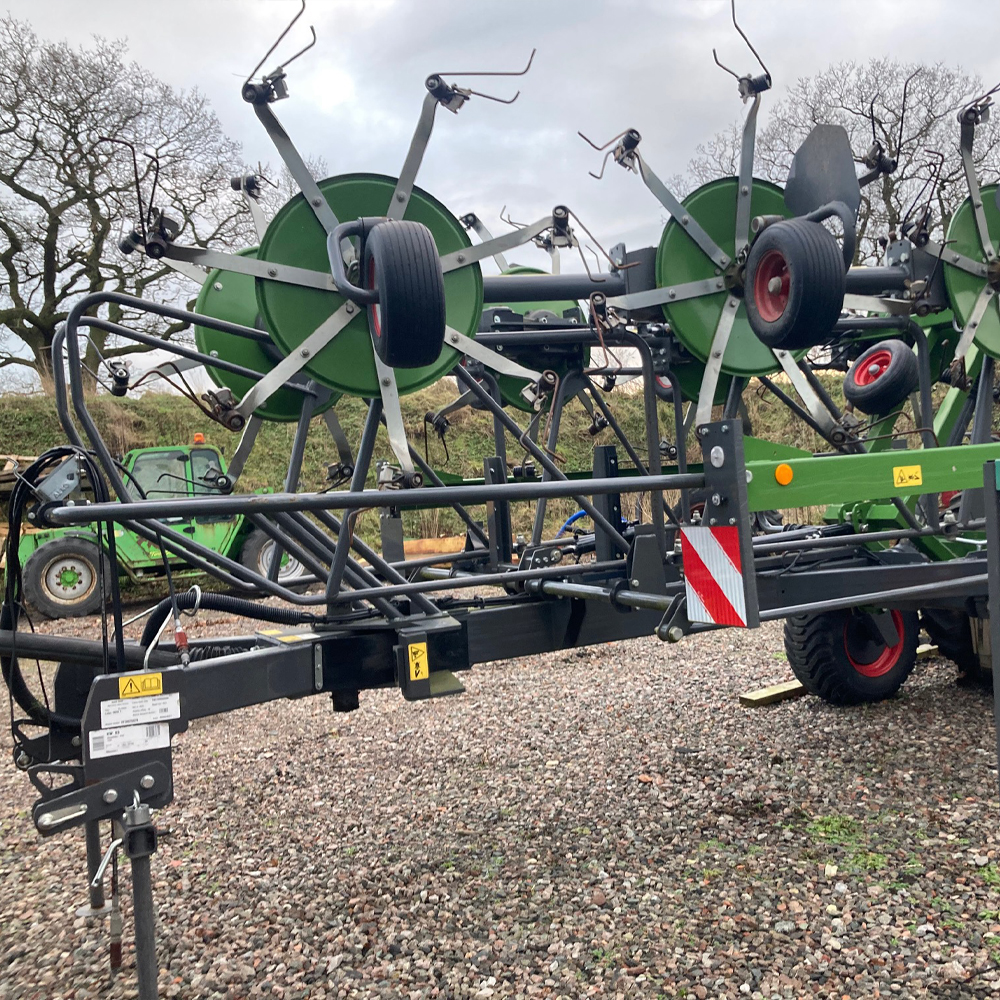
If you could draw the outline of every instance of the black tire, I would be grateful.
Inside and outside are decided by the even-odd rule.
[[[875,344],[866,350],[855,362],[845,375],[843,386],[844,398],[862,412],[871,415],[888,414],[900,406],[919,385],[919,368],[915,352],[904,342],[897,339],[889,339]]]
[[[100,551],[97,545],[84,539],[68,537],[57,539],[42,545],[29,557],[23,569],[23,589],[26,600],[37,610],[49,618],[55,619],[91,615],[100,611],[111,591],[111,565],[107,554]],[[99,573],[103,571],[104,592],[102,596]]]
[[[786,620],[784,630],[785,651],[793,673],[809,692],[834,705],[845,705],[876,702],[893,696],[913,670],[915,664],[919,625],[917,612],[892,611],[893,620],[900,635],[900,642],[891,649],[870,634],[871,618],[852,609],[809,615],[799,615]]]
[[[845,268],[841,250],[832,234],[820,224],[802,219],[791,219],[772,224],[762,231],[753,244],[748,257],[745,274],[745,299],[749,323],[757,337],[769,347],[790,350],[804,349],[826,342],[842,310],[845,291]]]
[[[363,273],[366,287],[379,289],[379,304],[368,307],[369,324],[376,352],[385,363],[394,368],[412,369],[432,364],[440,355],[444,341],[446,314],[443,274],[437,249],[429,229],[421,223],[402,221],[387,221],[374,226],[365,242]]]
[[[256,529],[249,534],[240,551],[239,559],[242,565],[263,577],[267,577],[274,542],[264,531]],[[307,585],[296,582],[310,573],[300,562],[287,553],[283,560],[284,564],[279,568],[278,583],[296,592],[304,589]]]
[[[921,610],[921,624],[933,644],[937,645],[939,654],[954,663],[958,667],[960,678],[975,681],[980,677],[981,671],[979,659],[973,644],[969,616],[958,609],[947,609],[936,608]]]

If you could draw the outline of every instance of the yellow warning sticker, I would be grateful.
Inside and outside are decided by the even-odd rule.
[[[146,696],[159,695],[163,693],[162,674],[157,672],[119,678],[119,698],[125,698],[142,697]]]
[[[429,679],[429,665],[426,641],[408,644],[408,655],[410,680],[415,681]]]
[[[896,487],[920,486],[923,482],[922,477],[922,469],[920,465],[902,466],[893,468],[893,482]]]

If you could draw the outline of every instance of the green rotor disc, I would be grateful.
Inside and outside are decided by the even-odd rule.
[[[656,256],[656,278],[659,288],[712,278],[722,279],[722,274],[676,219],[671,218],[664,230]],[[682,201],[683,206],[723,251],[732,259],[735,252],[735,226],[738,179],[730,177],[713,181],[695,190]],[[707,361],[716,329],[727,299],[727,291],[723,289],[717,293],[663,305],[664,314],[679,341],[702,362]],[[748,377],[778,371],[780,367],[772,351],[756,337],[748,322],[745,306],[741,300],[722,364],[723,373]],[[751,197],[751,217],[759,215],[778,215],[790,217],[780,188],[766,181],[754,179]]]
[[[253,328],[264,329],[259,319],[253,276],[235,272],[214,270],[209,273],[196,302],[195,311],[203,315]],[[269,353],[263,345],[255,341],[196,325],[194,332],[196,345],[199,351],[265,374],[283,357],[276,346]],[[304,395],[289,389],[279,389],[255,409],[255,414],[265,420],[278,421],[295,421],[299,418]],[[230,389],[236,397],[242,398],[255,383],[252,379],[222,370],[206,366],[209,376],[216,385]],[[335,394],[313,412],[320,413],[332,406],[339,397]],[[256,258],[258,248],[250,248],[239,252],[238,256]]]
[[[544,351],[540,347],[535,349],[530,348],[514,353],[508,350],[505,353],[526,366],[535,370],[554,370],[561,379],[569,370],[569,365],[564,360],[552,363],[551,359],[547,359]],[[527,384],[527,380],[497,373],[497,380],[502,400],[512,407],[527,412],[533,412],[533,407],[521,395],[521,391]],[[567,300],[559,302],[553,301],[547,302],[513,303],[508,306],[521,315],[530,311],[550,311],[561,317],[566,310],[579,309],[579,302]],[[514,265],[501,273],[506,275],[547,274],[548,272],[537,268],[519,265]],[[589,365],[590,351],[589,346],[584,352],[584,366]],[[537,330],[539,337],[545,336],[542,330]]]
[[[343,304],[340,294],[257,278],[257,302],[272,337],[285,354],[292,354],[313,331]],[[371,397],[380,394],[366,310],[361,309],[358,316],[304,366],[305,373],[322,384],[355,396]],[[325,233],[301,193],[284,205],[269,225],[261,244],[260,257],[266,261],[330,273]],[[367,216],[385,216],[397,181],[381,174],[343,174],[319,182],[319,188],[338,219],[344,222]],[[476,334],[483,303],[482,275],[477,262],[444,275],[447,325],[471,337]],[[439,201],[415,186],[403,218],[426,225],[441,255],[472,246],[462,226]],[[429,385],[451,371],[463,355],[446,346],[433,364],[413,369],[394,370],[399,394],[410,393]]]
[[[699,398],[704,371],[704,365],[697,361],[691,361],[675,364],[672,370],[677,377],[680,385],[682,397],[687,401],[696,402]],[[721,405],[725,402],[732,379],[731,375],[721,374],[718,381],[712,405]]]
[[[948,261],[948,251],[957,252],[976,261],[985,261],[978,234],[971,200],[967,197],[954,213],[947,231],[947,246],[944,258],[944,279],[950,302],[956,316],[963,327],[967,324],[975,303],[986,282],[981,278],[960,269]],[[974,341],[986,354],[1000,359],[1000,318],[996,298],[987,307],[976,332]],[[1000,213],[996,205],[997,184],[982,187],[983,208],[995,250],[1000,232]]]

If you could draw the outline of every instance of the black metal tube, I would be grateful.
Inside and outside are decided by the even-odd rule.
[[[883,330],[887,329],[902,330],[907,328],[910,321],[909,316],[899,316],[897,317],[845,317],[838,319],[833,328],[834,332],[864,332],[870,330]]]
[[[825,431],[806,409],[802,407],[781,390],[766,376],[760,375],[757,379],[764,385],[797,416],[806,423],[818,434],[830,443]]]
[[[586,390],[607,421],[612,430],[625,449],[630,459],[641,475],[649,475],[648,470],[622,429],[603,397],[595,388],[592,382],[588,379]]]
[[[778,552],[808,550],[814,548],[856,547],[878,542],[938,536],[943,532],[932,528],[921,528],[916,530],[904,529],[822,536],[818,538],[800,538],[783,540],[781,534],[765,537],[758,536],[753,539],[754,556],[761,552]]]
[[[905,268],[888,266],[861,266],[847,268],[845,285],[847,294],[876,295],[888,292],[905,290],[909,276]]]
[[[432,485],[439,488],[446,488],[445,484],[440,478],[435,471],[412,446],[408,446],[410,456],[416,466]],[[461,504],[450,505],[469,530],[485,544],[488,544],[488,538],[483,530]]]
[[[91,820],[85,823],[85,836],[89,901],[92,910],[102,910],[105,905],[105,898],[103,881],[96,879],[97,872],[103,857],[100,836],[100,822]]]
[[[623,295],[626,291],[625,278],[620,274],[613,273],[602,275],[602,281],[596,282],[586,274],[569,273],[554,275],[483,275],[484,303],[493,304],[587,298],[594,292],[600,292],[609,297]]]
[[[133,897],[133,916],[135,932],[135,950],[139,1000],[158,1000],[158,968],[155,943],[155,924],[150,867],[150,855],[131,858]]]
[[[411,596],[443,590],[471,588],[482,586],[502,586],[550,576],[590,574],[608,572],[623,574],[625,569],[622,561],[584,563],[525,570],[512,570],[504,572],[478,574],[472,573],[445,576],[419,582],[413,581],[402,584],[373,588],[369,591],[362,591],[342,594],[336,600],[342,603],[352,599],[367,599],[376,594],[390,596]]]
[[[559,381],[558,390],[551,404],[548,416],[548,431],[545,445],[548,452],[554,454],[557,446],[559,429],[569,390],[579,383],[575,374],[568,374]],[[543,531],[547,503],[545,498],[540,498],[536,504],[531,539],[532,546],[536,546],[540,543]],[[545,467],[541,481],[548,482],[554,478],[549,469]],[[499,419],[494,415],[495,422]]]
[[[826,389],[826,388],[816,375],[808,361],[802,360],[798,365],[812,388],[834,418],[839,421],[842,416],[842,413]]]
[[[890,606],[894,603],[947,592],[972,588],[972,594],[985,596],[987,592],[988,573],[981,573],[958,579],[887,590],[871,593],[853,595],[827,600],[760,611],[760,621],[781,619],[793,616],[869,605],[882,608]]]
[[[370,401],[351,481],[351,494],[363,491],[369,468],[382,415],[383,405],[380,397]],[[353,528],[348,517],[338,534],[334,557],[326,587],[326,599],[329,606],[341,586],[350,551]],[[306,508],[293,506],[284,509],[293,510]]]
[[[442,502],[444,490],[434,487],[385,492],[367,491],[291,494],[247,494],[222,497],[195,497],[178,500],[145,500],[132,502],[126,507],[114,502],[72,506],[55,506],[46,510],[45,517],[55,525],[85,524],[98,519],[126,523],[135,518],[154,519],[184,515],[193,517],[242,513],[246,514],[291,511],[357,510],[366,508],[439,506]],[[659,490],[699,488],[706,484],[703,473],[673,473],[644,477],[622,477],[618,479],[560,479],[545,483],[539,481],[489,485],[449,486],[445,488],[456,502],[485,503],[490,500],[531,501],[545,495],[547,499],[617,493],[633,493]],[[584,499],[584,509],[592,505]]]

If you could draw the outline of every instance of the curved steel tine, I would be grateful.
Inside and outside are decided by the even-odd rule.
[[[443,77],[475,76],[486,77],[513,77],[526,75],[530,69],[537,49],[533,48],[528,61],[524,69],[517,71],[450,71],[437,73],[433,75]]]
[[[588,174],[592,177],[598,180],[603,178],[608,160],[613,154],[614,150],[609,150],[605,155],[602,162],[600,173],[596,174],[592,171],[588,171]]]
[[[316,32],[314,27],[310,25],[311,37],[311,41],[298,52],[280,65],[279,69],[283,70],[315,45],[317,40]]]
[[[739,81],[740,76],[731,69],[723,64],[718,58],[716,49],[713,46],[712,52],[714,60],[717,66],[721,68]]]
[[[478,96],[495,102],[507,105],[513,104],[518,98],[520,94],[519,89],[512,98],[508,100],[470,89],[466,91],[470,95]]]
[[[272,54],[304,12],[306,7],[306,0],[301,0],[301,5],[300,9],[288,24],[258,63],[247,77],[244,83],[249,83],[261,67]],[[313,32],[314,40],[315,42],[315,32]]]
[[[97,135],[92,137],[92,144],[103,142],[122,145],[129,149],[132,156],[134,176],[134,182],[139,211],[139,225],[144,244],[147,239],[146,221],[147,215],[143,202],[141,190],[137,156],[135,145],[129,141],[122,138]]]
[[[616,135],[607,142],[599,146],[580,131],[578,130],[577,134],[594,149],[598,151],[603,151],[627,134],[627,132],[630,130],[626,129]]]
[[[731,13],[734,26],[758,61],[765,74],[770,78],[770,73],[757,51],[749,40],[746,34],[737,22],[735,11],[735,0],[731,0]]]

